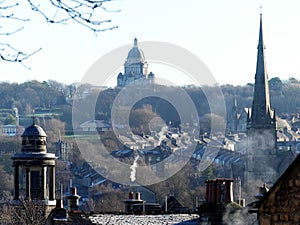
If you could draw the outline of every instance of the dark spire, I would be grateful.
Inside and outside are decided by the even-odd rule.
[[[236,132],[237,130],[238,116],[237,103],[237,99],[235,94],[234,99],[232,110],[233,122],[233,131]]]
[[[35,110],[33,110],[32,115],[32,125],[35,125]]]
[[[262,18],[262,14],[260,14],[259,40],[257,50],[257,62],[255,78],[254,96],[253,98],[251,118],[251,123],[250,127],[257,128],[266,128],[271,127],[272,121],[270,102],[268,82],[268,77],[266,69],[265,48],[263,38]]]

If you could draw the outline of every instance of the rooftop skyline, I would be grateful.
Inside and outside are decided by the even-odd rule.
[[[290,77],[300,78],[299,56],[300,48],[300,31],[298,27],[300,2],[296,0],[278,1],[266,1],[257,0],[253,1],[223,0],[205,1],[190,0],[186,2],[166,0],[162,1],[118,0],[109,3],[105,6],[111,10],[122,10],[118,13],[104,13],[104,19],[112,19],[111,26],[119,26],[119,28],[94,35],[90,30],[73,23],[68,25],[56,24],[47,24],[39,15],[32,12],[29,16],[31,20],[25,23],[25,29],[9,37],[10,44],[22,50],[30,52],[42,47],[42,50],[24,62],[31,70],[27,69],[19,64],[6,62],[2,62],[0,67],[2,75],[0,81],[21,82],[35,79],[41,81],[50,79],[65,83],[79,82],[91,65],[103,55],[121,46],[130,45],[136,36],[140,42],[147,41],[158,41],[171,43],[183,47],[198,56],[208,67],[219,84],[225,84],[244,85],[248,83],[254,83],[254,78],[256,66],[256,57],[258,41],[260,5],[262,5],[264,38],[264,42],[266,46],[266,56],[267,70],[269,78],[278,77],[284,80]],[[174,68],[162,68],[156,65],[149,64],[149,71],[153,71],[157,77],[164,76],[179,84],[188,84],[186,80],[180,78],[182,73],[174,73]],[[116,85],[116,79],[112,79],[111,85]],[[127,54],[119,57],[125,61]],[[103,77],[100,70],[98,75]],[[147,52],[145,56],[147,61]]]

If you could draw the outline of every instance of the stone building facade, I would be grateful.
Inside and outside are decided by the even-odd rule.
[[[140,82],[147,84],[154,82],[154,75],[152,72],[148,73],[148,65],[145,59],[143,51],[138,47],[138,41],[136,37],[134,40],[134,44],[130,51],[129,52],[126,60],[124,66],[124,74],[120,72],[117,77],[117,86],[119,87],[123,87],[133,82],[138,80]]]

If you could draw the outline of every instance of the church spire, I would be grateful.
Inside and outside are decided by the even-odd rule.
[[[257,50],[257,61],[255,79],[254,97],[253,98],[251,118],[251,127],[256,128],[267,128],[271,126],[272,120],[271,112],[269,91],[268,82],[268,77],[266,68],[265,49],[263,38],[262,15],[260,12],[260,19],[259,38]]]

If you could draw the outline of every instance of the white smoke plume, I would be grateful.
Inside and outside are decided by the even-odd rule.
[[[222,221],[224,225],[258,225],[257,217],[256,214],[251,214],[248,212],[249,208],[247,207],[240,209],[235,210],[232,208],[228,207],[225,212],[223,216],[223,221]]]
[[[136,170],[138,166],[138,163],[137,162],[139,158],[139,155],[136,155],[136,156],[133,163],[130,167],[131,170],[130,177],[131,182],[135,182],[136,178]]]
[[[163,126],[161,129],[161,130],[158,134],[159,138],[158,143],[158,147],[164,139],[165,138],[165,134],[168,130],[168,127],[167,126]]]

